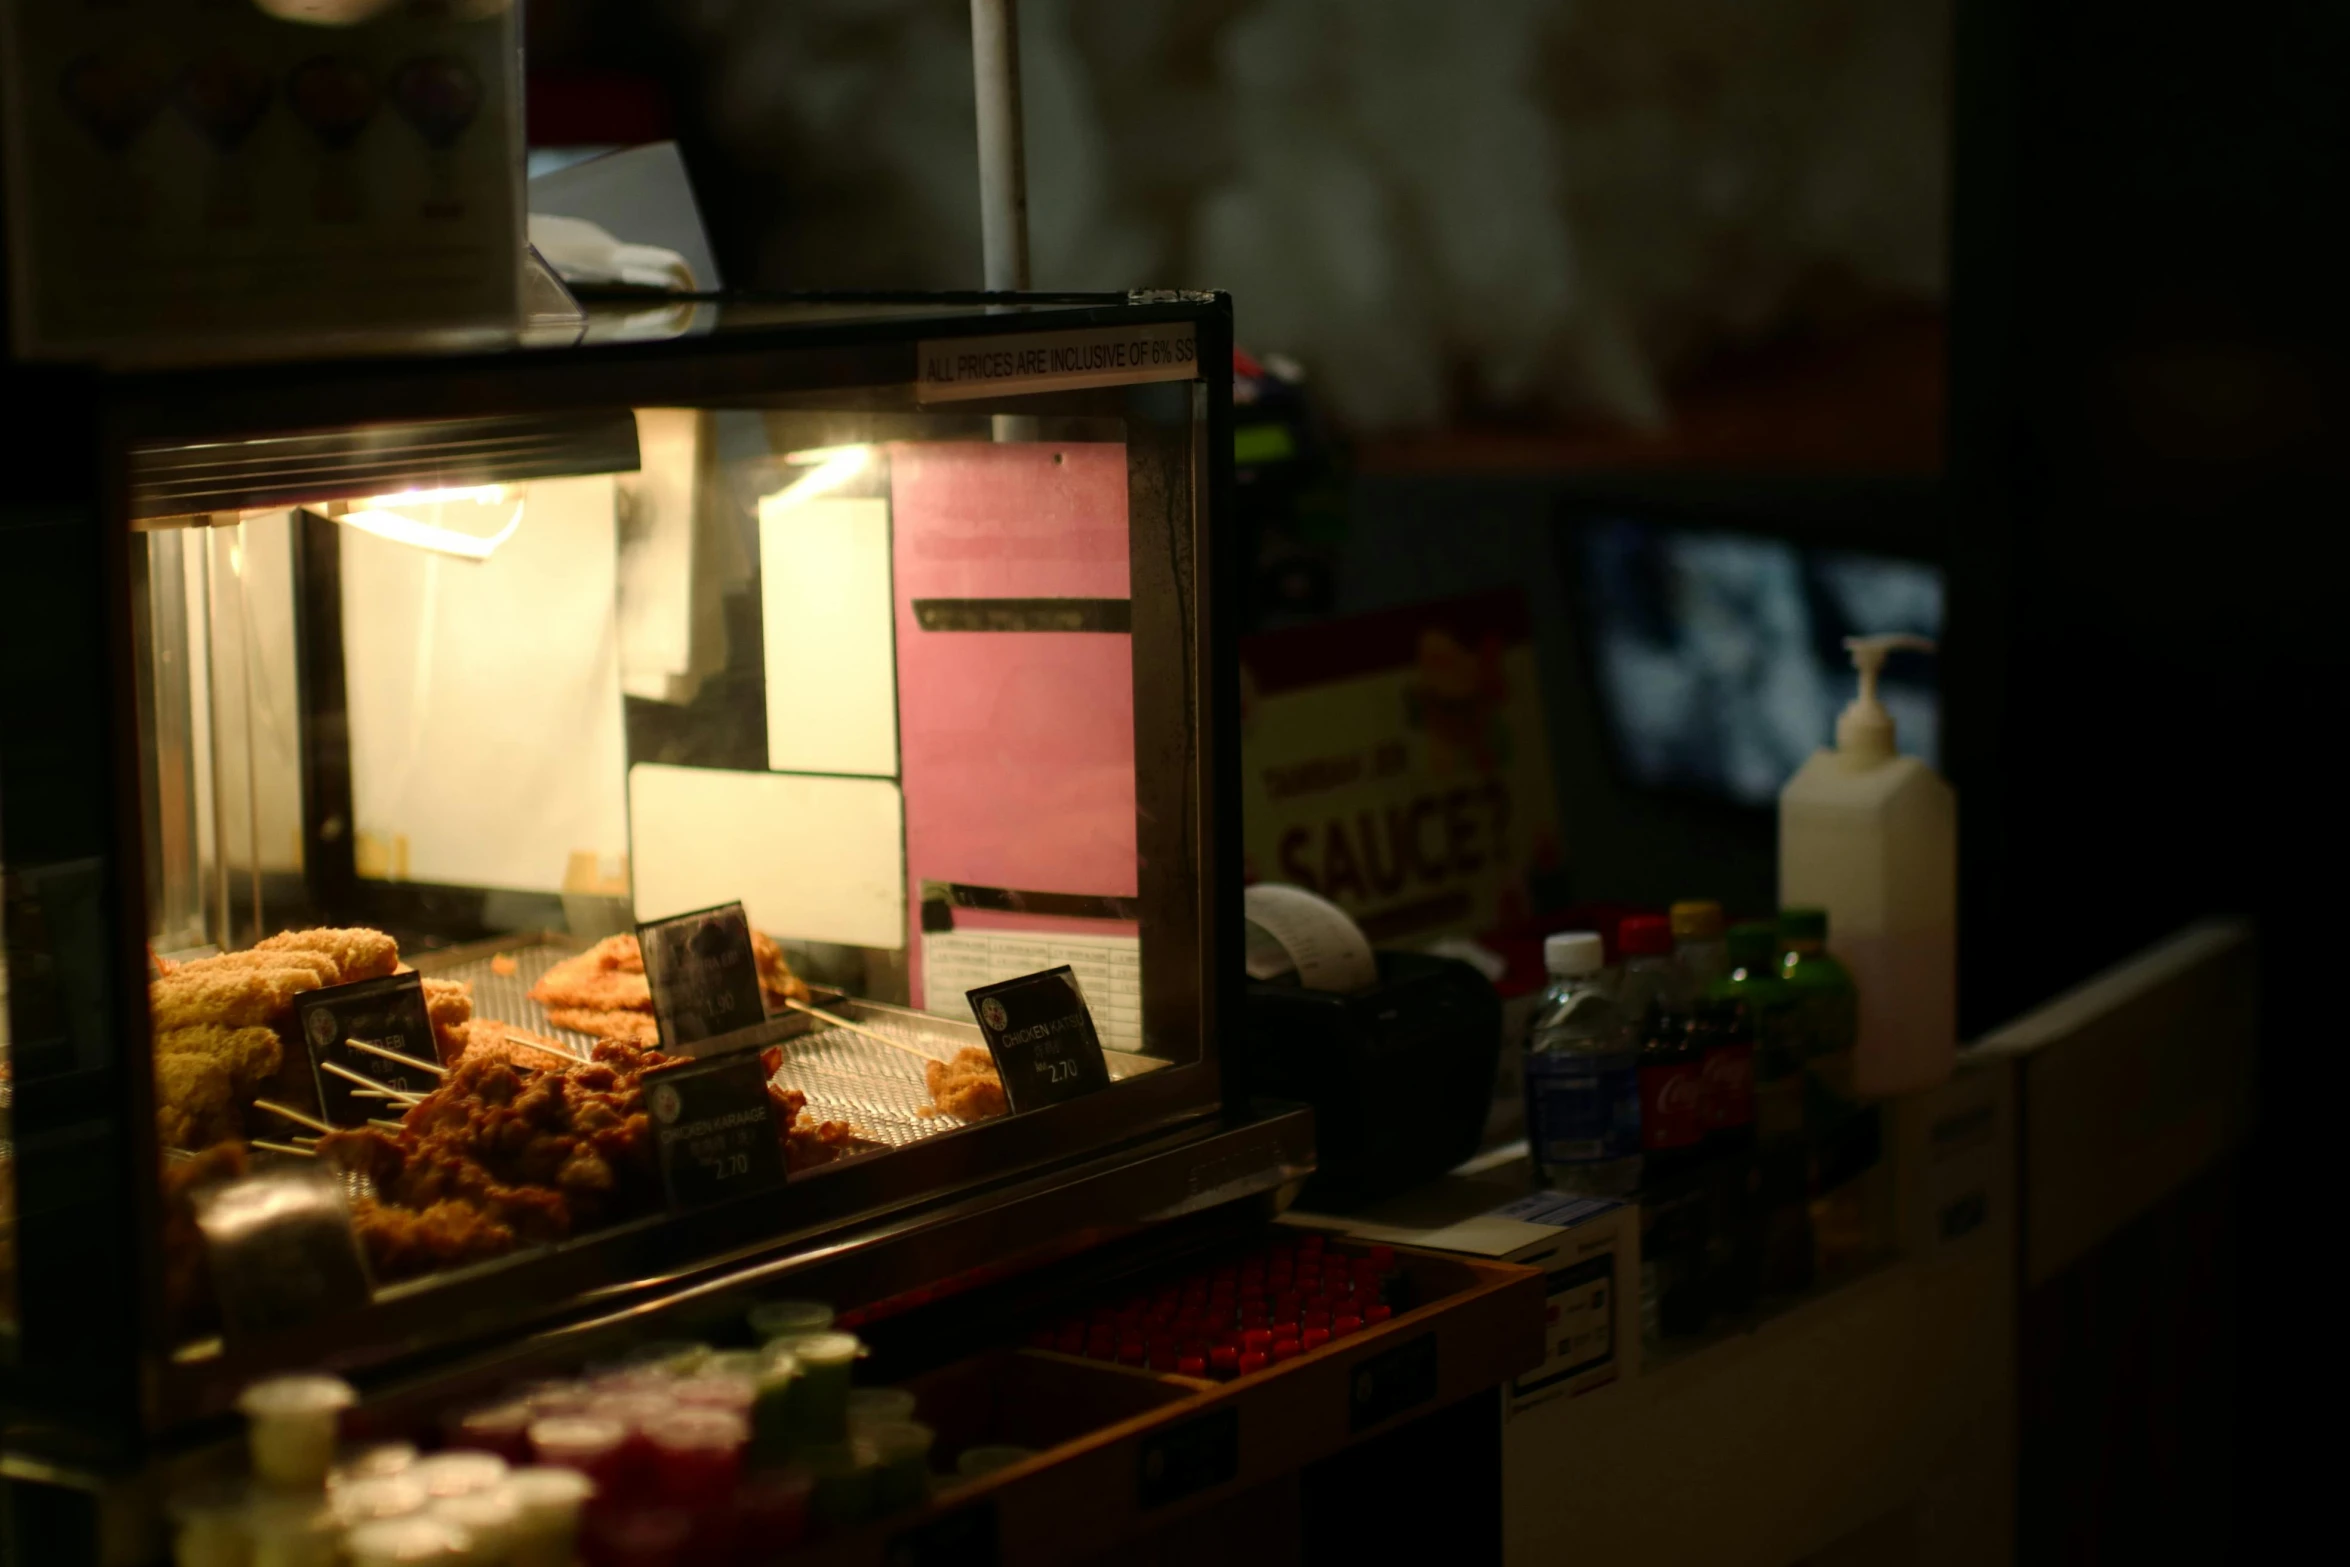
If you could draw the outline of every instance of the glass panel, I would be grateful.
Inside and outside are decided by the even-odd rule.
[[[14,1098],[14,1073],[9,997],[9,968],[7,943],[0,940],[0,1353],[13,1360],[13,1343],[18,1321],[17,1212],[13,1126]],[[0,890],[8,886],[8,870],[5,860],[0,858]]]
[[[753,933],[763,1019],[719,1044],[759,1050],[793,1174],[862,1166],[1015,1118],[967,991],[1066,965],[1105,1048],[1103,1093],[1070,1110],[1073,1143],[1136,1083],[1203,1060],[1195,594],[1187,579],[1197,399],[1182,384],[1065,393],[1003,440],[986,405],[940,414],[646,406],[532,426],[528,473],[510,456],[492,484],[450,465],[468,443],[426,424],[272,437],[305,471],[464,479],[138,524],[148,854],[159,1125],[169,1155],[201,1155],[205,1175],[318,1157],[350,1174],[357,1234],[378,1286],[652,1218],[678,1201],[638,1074],[683,1048],[655,1016],[635,925],[739,901]],[[412,967],[422,975],[434,1060],[416,1070],[352,1060],[337,1034],[312,1047],[305,995]],[[194,465],[165,450],[134,454],[134,471],[264,501],[284,494],[256,442],[216,441]],[[537,1095],[527,1140],[497,1131],[518,1091]],[[184,1335],[212,1325],[200,1301],[178,1325]]]

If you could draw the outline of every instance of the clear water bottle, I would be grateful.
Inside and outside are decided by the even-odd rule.
[[[1595,933],[1563,933],[1547,938],[1544,956],[1552,983],[1536,1015],[1524,1052],[1528,1140],[1538,1178],[1555,1188],[1583,1195],[1625,1197],[1639,1186],[1642,1173],[1638,1045],[1605,977],[1602,939]]]

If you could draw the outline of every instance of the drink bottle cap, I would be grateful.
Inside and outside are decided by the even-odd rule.
[[[1781,911],[1778,922],[1778,933],[1782,939],[1824,941],[1828,933],[1828,916],[1825,910],[1814,908],[1789,908]]]
[[[1720,904],[1713,900],[1691,900],[1674,903],[1669,911],[1672,934],[1678,939],[1691,940],[1709,940],[1721,938],[1723,931],[1723,912]]]
[[[1604,947],[1599,934],[1588,932],[1566,932],[1550,935],[1544,942],[1544,960],[1547,971],[1554,976],[1571,977],[1596,973],[1604,967]]]
[[[1726,937],[1729,962],[1736,968],[1767,968],[1772,964],[1777,952],[1778,930],[1771,922],[1743,922],[1730,928]]]
[[[1619,950],[1625,957],[1669,954],[1671,950],[1672,928],[1667,918],[1652,915],[1631,916],[1621,922],[1618,933]]]

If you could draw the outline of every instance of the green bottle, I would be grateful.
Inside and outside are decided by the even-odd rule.
[[[1755,1174],[1750,1229],[1758,1287],[1767,1294],[1801,1291],[1813,1278],[1814,1251],[1809,1214],[1810,1165],[1805,1126],[1805,1070],[1796,1029],[1795,994],[1781,976],[1778,927],[1766,921],[1737,924],[1727,932],[1728,973],[1709,989],[1709,996],[1736,1010],[1737,1024],[1753,1041]]]
[[[1828,923],[1826,912],[1815,909],[1783,910],[1779,924],[1782,954],[1781,975],[1794,997],[1795,1026],[1806,1079],[1805,1128],[1811,1151],[1814,1196],[1837,1189],[1875,1165],[1881,1149],[1877,1111],[1858,1097],[1856,1082],[1857,990],[1849,970],[1827,951]]]

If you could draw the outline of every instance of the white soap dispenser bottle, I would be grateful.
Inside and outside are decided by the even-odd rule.
[[[1925,1090],[1943,1082],[1954,1069],[1956,1042],[1956,801],[1951,787],[1925,763],[1896,751],[1894,720],[1878,698],[1877,683],[1887,654],[1902,647],[1931,651],[1934,644],[1921,637],[1886,634],[1845,640],[1859,673],[1859,695],[1837,719],[1835,747],[1815,752],[1780,793],[1779,880],[1781,907],[1817,907],[1828,911],[1828,947],[1852,972],[1860,995],[1855,1087],[1864,1098]]]

